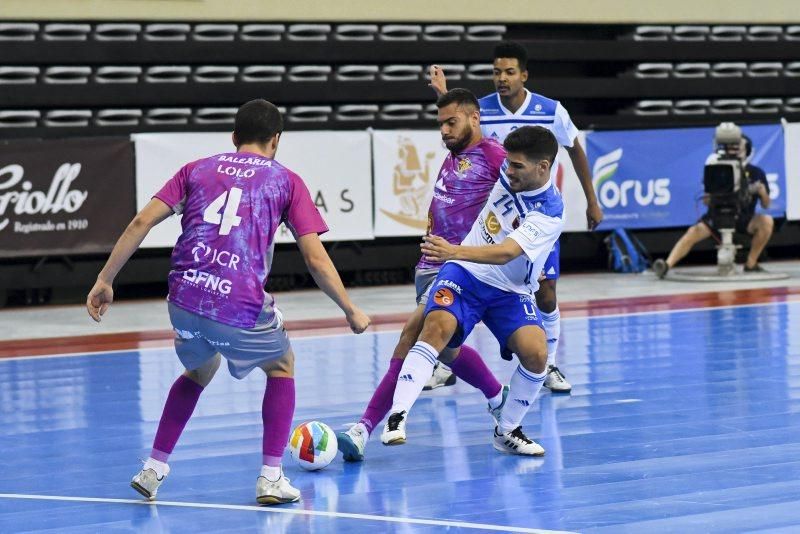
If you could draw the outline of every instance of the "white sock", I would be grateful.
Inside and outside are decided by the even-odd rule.
[[[282,470],[281,466],[274,466],[262,465],[260,476],[264,477],[268,480],[274,482],[280,479],[282,475]]]
[[[148,458],[144,464],[143,469],[152,469],[156,474],[158,478],[161,478],[169,473],[169,468],[168,464],[152,458]]]
[[[503,388],[501,387],[500,391],[493,397],[489,399],[488,398],[488,403],[491,408],[495,409],[500,406],[502,402],[502,398]]]
[[[526,370],[519,364],[511,379],[509,395],[501,413],[499,428],[501,432],[508,432],[520,426],[523,418],[536,398],[546,377],[547,371],[537,374]]]
[[[560,334],[560,311],[557,306],[554,311],[550,313],[541,312],[542,320],[547,340],[547,345],[548,353],[547,362],[548,366],[555,365],[556,356]]]
[[[397,413],[403,411],[409,412],[412,406],[422,391],[425,384],[432,374],[438,353],[431,345],[422,341],[417,341],[408,354],[399,373],[393,399],[393,403],[390,413]]]

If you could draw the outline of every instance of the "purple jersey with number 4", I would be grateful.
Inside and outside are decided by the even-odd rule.
[[[274,235],[280,223],[285,222],[298,237],[310,233],[325,233],[328,229],[301,178],[274,160],[260,155],[240,152],[220,154],[187,164],[153,196],[172,208],[175,213],[182,214],[182,232],[173,250],[169,278],[169,301],[182,308],[227,325],[243,328],[253,328],[269,296],[263,291],[271,264],[274,246]]]
[[[506,155],[504,148],[495,139],[483,138],[480,142],[467,148],[458,154],[450,153],[446,156],[438,175],[428,215],[428,225],[427,234],[440,236],[452,244],[459,245],[472,228],[475,220],[482,209],[500,174],[500,169]],[[432,261],[423,255],[417,265],[417,269],[441,268],[442,262]]]

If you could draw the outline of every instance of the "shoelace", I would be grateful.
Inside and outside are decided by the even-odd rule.
[[[549,373],[554,373],[557,379],[561,380],[565,380],[564,376],[556,366],[552,366],[549,371]]]
[[[522,428],[520,425],[511,432],[511,436],[524,442],[527,444],[533,443],[533,441],[523,434],[525,433],[522,432]]]
[[[388,427],[390,431],[397,431],[400,423],[403,420],[405,412],[396,413],[391,415],[388,420]]]

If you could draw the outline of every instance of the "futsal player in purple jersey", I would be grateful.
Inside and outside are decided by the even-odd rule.
[[[428,233],[440,236],[453,244],[459,244],[467,234],[498,179],[505,154],[503,147],[494,140],[483,138],[479,125],[480,118],[476,96],[464,89],[452,89],[437,100],[439,126],[443,142],[449,151],[438,174],[430,207]],[[403,361],[421,331],[424,311],[430,287],[442,265],[440,261],[422,257],[416,267],[415,280],[418,306],[405,324],[386,373],[372,397],[360,421],[349,430],[338,434],[338,444],[346,461],[363,461],[366,443],[372,431],[389,411]],[[483,392],[488,400],[490,411],[502,405],[507,391],[497,380],[474,349],[463,346],[444,350],[441,355],[442,360],[448,362],[456,375]]]
[[[159,487],[169,472],[168,460],[205,387],[210,383],[224,356],[231,374],[239,380],[258,367],[268,375],[262,406],[263,434],[263,464],[256,486],[256,502],[268,505],[299,501],[300,493],[282,473],[281,460],[288,438],[295,405],[294,356],[279,311],[264,287],[270,270],[276,229],[283,222],[289,227],[317,285],[342,309],[353,332],[361,333],[370,325],[370,319],[350,301],[336,270],[318,236],[328,230],[301,178],[274,160],[284,123],[276,106],[264,100],[253,100],[243,105],[236,114],[232,139],[237,152],[219,154],[186,164],[134,218],[116,244],[87,299],[87,310],[98,323],[113,301],[112,281],[152,228],[172,214],[182,214],[182,232],[173,250],[169,278],[168,310],[175,335],[175,350],[186,370],[171,387],[149,457],[130,485],[149,500],[154,500]]]

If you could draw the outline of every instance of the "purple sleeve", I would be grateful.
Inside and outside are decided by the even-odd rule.
[[[297,175],[290,172],[291,191],[288,205],[285,214],[285,218],[287,225],[291,227],[297,237],[312,233],[322,234],[328,231],[328,228],[312,199],[307,187],[301,178]]]
[[[187,193],[188,179],[195,165],[195,161],[183,166],[153,197],[162,201],[170,207],[177,214],[182,213]]]

